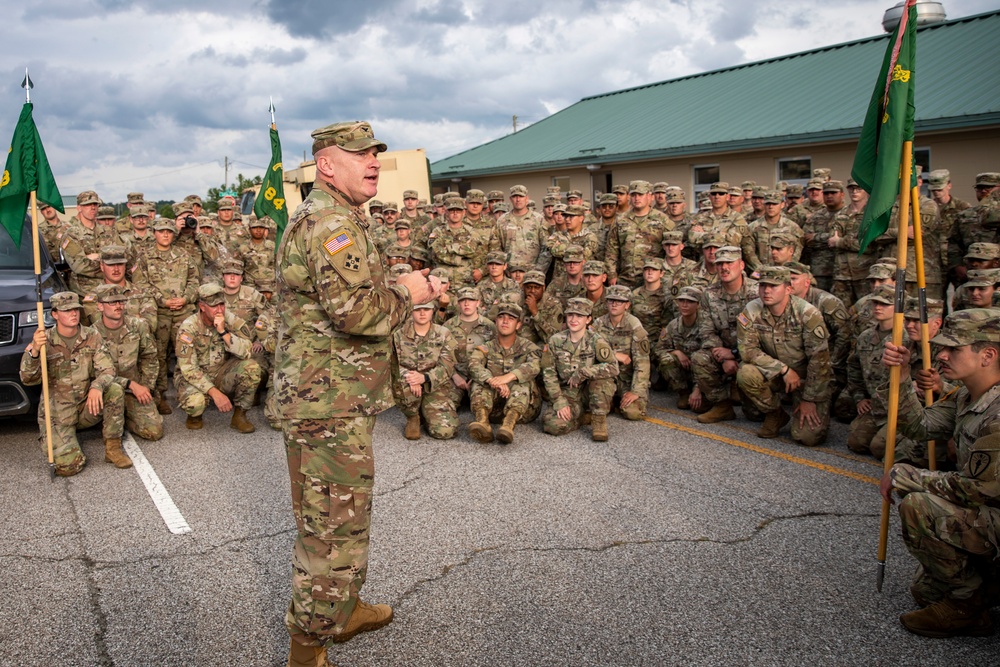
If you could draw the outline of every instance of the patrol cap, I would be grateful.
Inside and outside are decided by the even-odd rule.
[[[704,240],[702,244],[702,248],[708,247],[712,247],[721,248],[726,245],[725,237],[719,234],[714,234],[709,236]]]
[[[735,196],[743,196],[743,189],[739,187],[731,187],[729,190],[729,194]]]
[[[378,208],[381,209],[384,205],[382,201],[377,199],[370,200],[368,205],[370,210],[374,208]]]
[[[772,248],[784,248],[796,245],[795,239],[791,236],[781,233],[771,233],[769,243]]]
[[[529,270],[525,265],[521,264],[508,264],[508,268],[507,270],[509,274],[514,274],[512,273],[519,272],[524,273]]]
[[[828,180],[823,185],[823,193],[832,192],[839,192],[843,193],[845,190],[844,184],[838,180]]]
[[[507,264],[507,256],[506,252],[502,251],[492,251],[488,253],[486,261],[487,264]]]
[[[144,203],[144,194],[139,192],[130,192],[127,196],[127,202],[130,204],[139,204]]]
[[[545,275],[541,272],[536,270],[532,270],[526,272],[522,280],[522,284],[536,284],[544,286],[545,284]]]
[[[268,228],[272,223],[271,218],[267,216],[263,216],[259,218],[251,218],[248,225],[249,229],[258,228]]]
[[[520,306],[516,303],[509,300],[502,300],[498,303],[497,310],[497,316],[504,314],[510,315],[518,320],[522,320],[523,312]]]
[[[385,251],[386,258],[400,258],[407,259],[409,255],[408,249],[402,247],[394,243],[388,246]]]
[[[395,221],[394,225],[394,229],[411,229],[411,224],[409,220],[404,217],[401,217]]]
[[[884,280],[894,278],[896,269],[895,266],[880,263],[876,263],[869,268],[869,272],[867,278],[871,280],[873,279]]]
[[[927,181],[929,190],[935,191],[944,189],[950,181],[950,170],[942,169],[930,171]]]
[[[847,180],[846,187],[849,188],[859,188],[861,187],[854,178],[850,178]]]
[[[459,209],[464,210],[466,206],[462,198],[456,197],[452,197],[445,200],[445,205],[446,209],[451,210],[455,210]]]
[[[788,268],[784,266],[763,266],[758,269],[759,275],[757,280],[759,284],[782,285],[790,282],[790,273]]]
[[[677,300],[686,300],[700,302],[703,294],[702,289],[696,286],[684,286],[686,287],[681,287],[674,299]]]
[[[175,218],[180,217],[185,213],[193,213],[193,207],[190,201],[186,200],[172,204],[173,213]]]
[[[685,195],[682,189],[678,189],[676,190],[670,190],[666,195],[666,199],[667,203],[678,202],[685,203]]]
[[[576,297],[568,300],[563,313],[567,315],[572,314],[587,316],[592,316],[593,305],[590,300],[582,297]]]
[[[572,190],[567,193],[567,199],[574,198],[579,199],[583,199],[583,194],[581,190]]]
[[[563,262],[585,262],[585,255],[583,247],[574,244],[569,246],[568,246],[564,252],[563,258]]]
[[[728,182],[714,182],[708,191],[710,193],[717,193],[728,194],[730,187]]]
[[[127,301],[128,297],[122,287],[118,285],[110,284],[105,283],[97,286],[94,290],[98,303],[106,303]]]
[[[678,230],[672,230],[664,232],[663,231],[661,245],[676,245],[684,243],[683,236],[683,232]]]
[[[402,197],[404,200],[409,199],[419,199],[418,191],[409,189],[404,191]]]
[[[80,206],[92,204],[101,204],[100,199],[95,191],[89,190],[82,192],[77,195],[77,205]]]
[[[656,257],[649,257],[644,260],[643,269],[652,268],[660,271],[664,271],[664,264],[663,259]]]
[[[220,200],[217,204],[217,211],[230,210],[234,210],[235,206],[228,198]]]
[[[612,186],[612,193],[619,194],[628,194],[629,190],[628,186],[620,184]]]
[[[895,301],[895,287],[888,285],[881,285],[873,291],[870,296],[870,300],[874,302],[886,305],[892,305]]]
[[[54,207],[50,204],[41,200],[38,200],[37,203],[38,208],[40,211],[45,209],[48,208],[52,208]]]
[[[133,218],[140,217],[150,217],[150,209],[144,204],[137,204],[132,206],[129,210],[129,216]]]
[[[510,205],[502,201],[498,201],[500,202],[495,203],[493,208],[494,212],[507,213],[510,209]]]
[[[412,272],[412,268],[409,264],[405,263],[401,263],[390,267],[389,272],[391,277],[395,278]]]
[[[448,272],[445,268],[441,267],[435,267],[430,273],[430,275],[437,277],[441,280],[442,283],[450,283],[450,276]]]
[[[399,212],[398,204],[394,201],[388,201],[383,204],[383,213],[391,211],[394,212]]]
[[[730,246],[726,245],[719,248],[716,252],[716,257],[715,261],[718,263],[723,262],[734,262],[742,259],[742,252],[740,248],[736,246]]]
[[[458,301],[467,300],[481,300],[481,294],[478,288],[473,286],[461,288],[458,292]]]
[[[765,187],[761,186],[754,186],[753,190],[752,188],[751,198],[763,198],[769,190]],[[781,194],[779,191],[779,197]]]
[[[919,306],[919,299],[914,297],[908,297],[905,302],[904,317],[907,319],[920,319]],[[942,300],[927,298],[926,305],[928,317],[937,316],[942,316],[944,311],[944,303]]]
[[[813,178],[820,180],[825,180],[830,178],[832,172],[830,168],[815,168],[812,172]]]
[[[659,193],[666,193],[667,189],[670,185],[666,182],[655,182],[652,187],[652,191],[654,194]]]
[[[992,187],[1000,185],[1000,173],[996,172],[985,172],[976,175],[975,186],[983,186]]]
[[[414,310],[435,310],[438,305],[435,299],[428,302],[420,304],[415,304],[412,309]],[[406,274],[405,269],[401,274]],[[408,266],[406,265],[400,265],[403,266]]]
[[[605,299],[612,301],[620,301],[631,302],[631,291],[624,285],[613,285],[606,288]]]
[[[790,275],[811,275],[811,268],[810,266],[797,261],[784,262],[783,266],[789,270]]]
[[[888,265],[895,268],[897,264],[897,260],[896,256],[887,256],[876,259],[876,263]]]
[[[954,312],[946,318],[940,331],[930,342],[948,347],[958,347],[978,342],[1000,342],[1000,309],[991,309],[974,308]]]
[[[651,184],[647,181],[643,180],[634,180],[629,183],[629,194],[646,194],[651,192],[652,188]]]
[[[980,270],[971,270],[967,271],[968,281],[964,284],[968,287],[987,287],[996,285],[1000,280],[1000,269],[984,269]]]
[[[115,210],[113,206],[99,206],[96,218],[99,219],[115,219],[116,217]]]
[[[100,257],[101,262],[108,265],[117,265],[127,263],[126,250],[125,246],[119,245],[104,246],[101,250]]]
[[[583,271],[582,270],[583,275],[600,275],[606,273],[606,269],[604,263],[597,260],[588,260],[584,262]]]
[[[824,181],[818,179],[814,179],[807,182],[806,190],[824,190]]]
[[[571,216],[581,216],[585,215],[585,211],[583,207],[578,205],[568,205],[565,210],[564,215]]]
[[[466,195],[466,203],[472,203],[485,204],[486,200],[486,195],[482,190],[474,189],[470,189]]]
[[[429,261],[429,257],[425,248],[419,245],[411,245],[409,248],[409,259],[416,260],[426,263]]]
[[[971,259],[991,260],[1000,258],[1000,244],[981,242],[971,243],[964,257],[966,260]]]
[[[66,291],[53,294],[50,300],[50,304],[53,310],[62,311],[72,310],[82,308],[78,296],[75,292]]]
[[[197,223],[199,228],[215,228],[215,223],[211,217],[204,215],[197,217]]]
[[[153,226],[154,232],[159,231],[168,230],[172,232],[176,235],[177,231],[175,224],[172,220],[161,218],[157,219]]]
[[[214,306],[219,305],[225,302],[225,298],[223,288],[217,283],[212,282],[201,285],[198,289],[198,297],[199,301],[204,303],[209,306]]]
[[[801,184],[790,184],[785,188],[786,197],[796,197],[801,198],[803,195],[803,188]]]
[[[787,192],[789,185],[787,181],[781,180],[776,183],[774,189],[783,192]]]
[[[778,204],[782,203],[783,199],[784,199],[780,192],[772,190],[763,193],[763,197],[764,203]]]
[[[743,182],[740,186],[742,190],[752,190],[757,187],[756,182],[749,180]]]
[[[502,191],[496,190],[492,190],[487,195],[487,201],[504,201],[505,197]]]
[[[556,203],[553,207],[553,213],[558,213],[563,215],[567,212],[568,206],[562,203]],[[617,206],[617,201],[616,204]]]
[[[527,196],[527,190],[526,186],[517,184],[509,188],[509,196]]]
[[[378,147],[379,151],[384,153],[387,149],[387,145],[375,139],[370,124],[362,121],[336,123],[316,129],[311,134],[313,140],[312,151],[314,155],[323,149],[332,146],[337,146],[342,149],[351,152],[361,152],[373,147]]]
[[[560,201],[558,197],[550,195],[543,198],[543,206],[554,206]]]
[[[202,206],[202,200],[200,196],[196,194],[192,194],[185,197],[184,201],[189,203],[192,205],[197,204]]]
[[[238,258],[230,258],[223,263],[222,268],[222,274],[237,274],[242,275],[244,272],[244,264],[242,260]]]
[[[547,195],[552,196],[559,197],[561,190],[561,186],[547,186],[546,191]]]
[[[617,196],[613,193],[608,193],[601,195],[599,201],[599,205],[617,205]]]

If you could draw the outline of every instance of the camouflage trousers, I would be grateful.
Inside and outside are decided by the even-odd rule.
[[[121,438],[124,426],[124,391],[120,385],[112,383],[103,393],[104,408],[98,415],[93,415],[87,410],[86,401],[75,404],[60,402],[59,396],[50,393],[50,401],[53,405],[51,421],[54,463],[57,469],[64,470],[72,474],[82,469],[86,460],[78,441],[76,433],[78,429],[91,427],[102,421],[103,439]],[[43,451],[47,454],[47,448],[45,418],[45,400],[39,402],[38,421],[40,429],[39,440]]]
[[[830,292],[833,286],[833,275],[824,275],[822,276],[813,274],[813,276],[816,286],[820,289],[824,291]]]
[[[562,435],[577,430],[580,426],[580,419],[584,412],[588,412],[594,415],[605,416],[610,412],[613,398],[616,390],[615,378],[588,379],[583,385],[573,388],[566,386],[561,386],[562,397],[567,401],[572,413],[569,420],[565,421],[560,418],[552,405],[548,406],[542,414],[544,432],[553,435]]]
[[[159,308],[157,314],[157,325],[155,333],[155,338],[159,368],[155,390],[157,394],[162,395],[167,389],[167,377],[169,353],[173,348],[174,342],[181,323],[194,312],[194,308],[190,304],[177,311]]]
[[[690,355],[691,363],[691,371],[695,382],[699,387],[706,400],[712,403],[717,403],[730,397],[731,391],[730,383],[734,376],[727,376],[724,372],[721,364],[712,357],[711,350],[700,349]]]
[[[674,354],[668,354],[663,356],[658,366],[661,376],[667,380],[671,390],[680,393],[686,393],[691,391],[694,382],[692,369],[693,365],[688,368],[684,368]]]
[[[292,554],[292,595],[285,622],[293,641],[309,646],[322,646],[343,631],[353,611],[367,574],[374,467],[372,440],[375,416],[315,420],[295,419],[282,421],[292,495],[292,507],[298,531]]]
[[[146,440],[155,441],[163,438],[163,419],[157,409],[155,400],[143,406],[129,391],[124,393],[124,402],[125,428],[135,435]]]
[[[251,359],[243,360],[232,358],[227,360],[212,379],[213,385],[231,399],[235,406],[248,410],[252,407],[255,394],[260,383],[261,373],[260,366]],[[185,380],[179,369],[175,374],[175,384],[179,406],[190,416],[195,417],[202,415],[206,409],[210,400],[207,394],[203,393]]]
[[[832,284],[831,293],[839,298],[848,308],[855,303],[862,297],[871,293],[871,285],[869,279],[854,280],[834,279]]]
[[[541,411],[542,403],[542,397],[535,380],[522,383],[513,383],[509,384],[510,394],[507,398],[503,398],[498,391],[489,385],[473,383],[470,394],[470,400],[471,408],[474,414],[480,409],[486,410],[492,423],[496,423],[502,421],[505,414],[510,411],[515,411],[520,415],[516,423],[525,424],[535,421]]]
[[[645,417],[648,400],[648,390],[627,407],[618,409],[623,418],[630,421],[638,421]],[[619,400],[623,397],[625,393],[631,391],[633,379],[632,372],[622,374],[621,372],[615,379],[616,387],[614,398]]]
[[[405,383],[393,382],[393,392],[396,403],[405,416],[410,417],[421,414],[430,436],[436,439],[450,439],[455,437],[459,424],[457,410],[462,398],[462,392],[449,380],[448,384],[429,391],[427,382],[423,385],[421,396],[416,396]]]
[[[870,414],[858,415],[851,423],[849,427],[847,445],[851,451],[861,454],[870,454],[881,461],[884,457],[886,449],[887,427],[887,416],[881,416],[877,417]],[[909,456],[920,450],[926,452],[926,448],[903,436],[897,432],[894,448],[894,462],[912,460]]]
[[[751,364],[742,364],[737,374],[737,383],[743,396],[759,410],[765,413],[776,411],[781,408],[781,397],[784,392],[784,380],[779,375],[769,382],[765,379],[759,368]],[[804,423],[800,424],[799,418],[793,414],[790,424],[791,437],[796,442],[810,447],[820,445],[826,441],[830,420],[830,401],[815,402],[817,414],[820,420],[820,426],[814,426]],[[793,412],[797,409],[801,400],[801,392],[797,391],[792,394]]]
[[[988,562],[997,556],[998,548],[989,541],[980,513],[988,508],[966,507],[929,493],[911,492],[905,496],[899,506],[904,543],[919,564],[911,589],[931,602],[947,596],[957,599],[968,599],[984,584],[984,576],[995,576],[997,569]]]

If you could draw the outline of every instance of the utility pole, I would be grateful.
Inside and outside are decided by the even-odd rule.
[[[517,122],[518,118],[517,115],[513,115],[512,119],[513,125],[513,130],[515,134],[517,131]]]
[[[223,190],[228,190],[228,155],[223,159],[225,160],[224,173],[224,186]]]

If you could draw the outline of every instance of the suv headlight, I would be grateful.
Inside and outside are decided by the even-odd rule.
[[[18,327],[37,327],[37,310],[32,310],[19,313],[18,318]],[[44,327],[49,328],[54,326],[55,322],[51,315],[51,309],[43,309]]]

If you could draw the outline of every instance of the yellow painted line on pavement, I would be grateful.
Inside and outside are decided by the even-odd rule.
[[[879,478],[862,474],[799,457],[713,433],[647,416],[645,421],[693,435],[709,439],[787,461],[793,463],[817,469],[822,471],[878,486],[880,482]]]

